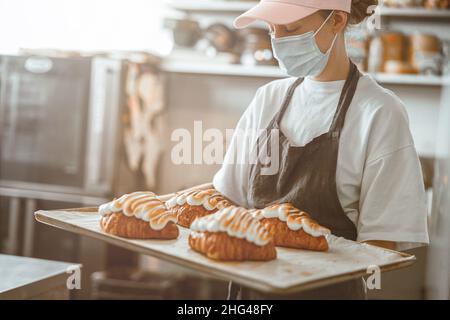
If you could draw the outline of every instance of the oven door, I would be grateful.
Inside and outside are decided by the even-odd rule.
[[[1,62],[0,123],[0,184],[7,187],[26,188],[63,192],[76,192],[83,188],[84,181],[87,117],[88,117],[90,76],[90,59],[78,58],[74,59],[52,58],[32,56],[3,56]]]

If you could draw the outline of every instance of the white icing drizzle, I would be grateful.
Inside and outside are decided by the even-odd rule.
[[[177,215],[169,211],[161,200],[152,192],[144,192],[142,191],[124,195],[119,198],[107,203],[103,204],[99,207],[99,212],[101,215],[105,215],[117,212],[121,212],[127,216],[133,216],[139,219],[149,222],[151,228],[155,230],[161,230],[171,221],[175,223],[177,222]]]
[[[251,215],[247,209],[241,207],[229,206],[219,210],[219,211],[214,214],[195,219],[190,226],[191,230],[199,232],[226,232],[229,236],[244,239],[259,246],[263,246],[270,242],[272,238],[269,234],[268,230],[256,219]]]
[[[314,237],[318,237],[330,234],[330,230],[322,226],[321,226],[306,213],[301,211],[295,207],[290,203],[285,203],[269,206],[263,209],[255,209],[250,211],[251,215],[258,220],[265,218],[277,218],[284,222],[286,222],[289,229],[296,231],[301,229],[305,232]]]
[[[187,203],[192,206],[198,206],[202,205],[206,210],[211,211],[217,208],[222,208],[226,206],[230,205],[229,201],[225,198],[217,191],[214,189],[209,189],[205,190],[195,190],[183,193],[177,194],[165,202],[168,208],[172,208],[178,205],[183,205]]]

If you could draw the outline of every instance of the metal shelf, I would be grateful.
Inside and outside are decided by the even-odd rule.
[[[450,20],[450,10],[440,9],[433,9],[419,8],[421,7],[415,8],[393,8],[385,7],[381,9],[381,15],[384,16],[403,17],[436,18],[446,18]]]
[[[195,63],[171,61],[167,61],[162,64],[162,69],[167,72],[179,73],[198,74],[221,75],[237,76],[260,77],[266,77],[279,78],[286,77],[278,67],[274,66],[249,66],[229,64],[200,63]]]
[[[378,73],[373,75],[373,76],[378,82],[388,84],[412,85],[433,86],[443,86],[443,77],[439,76],[428,75],[402,74],[394,74]]]
[[[195,63],[172,61],[168,60],[162,64],[162,70],[173,73],[195,74],[212,75],[226,75],[231,76],[254,77],[282,78],[287,76],[276,66],[248,66],[228,64],[200,63]],[[443,78],[439,76],[395,74],[376,73],[372,75],[378,82],[386,84],[411,85],[434,86],[443,86]]]

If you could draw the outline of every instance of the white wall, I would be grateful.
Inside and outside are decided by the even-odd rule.
[[[441,103],[441,87],[437,86],[419,85],[393,85],[381,84],[385,87],[393,91],[402,99],[406,106],[410,121],[410,126],[417,150],[421,156],[428,157],[433,157],[436,149],[436,131]],[[406,34],[412,34],[417,32],[434,34],[446,41],[450,41],[450,19],[423,18],[417,17],[383,17],[381,26],[382,31],[400,31]],[[220,88],[210,86],[208,95],[222,96],[220,100],[224,108],[246,108],[239,102],[248,100],[249,93],[244,93],[238,88],[243,82],[247,83],[246,88],[253,94],[258,86],[265,82],[271,81],[271,79],[253,78],[240,79],[234,78],[228,81],[229,77],[224,75]],[[189,15],[194,19],[198,19],[201,25],[205,27],[214,22],[221,22],[231,27],[233,19],[239,13],[211,13],[198,13]],[[210,108],[203,98],[198,96],[191,96],[184,100],[185,105],[188,102],[194,105],[201,105],[205,108]],[[200,79],[207,76],[192,76],[191,91],[196,92],[195,82],[194,79]],[[216,78],[211,75],[210,78]],[[205,80],[197,80],[201,82]],[[235,100],[230,101],[231,98]]]
[[[382,85],[396,93],[405,104],[409,117],[410,127],[418,153],[422,156],[427,157],[434,157],[436,146],[437,127],[440,109],[441,109],[441,97],[442,91],[441,87],[429,86],[391,85]]]

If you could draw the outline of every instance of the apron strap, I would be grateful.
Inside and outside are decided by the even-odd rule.
[[[349,74],[345,82],[341,93],[336,111],[330,129],[329,133],[332,134],[333,138],[338,138],[344,123],[346,114],[355,93],[359,78],[361,74],[355,64],[350,60],[350,69]],[[289,87],[281,107],[277,113],[274,118],[275,123],[279,126],[283,116],[292,99],[294,93],[296,88],[303,82],[304,78],[297,78],[293,84]]]
[[[274,119],[278,126],[285,112],[291,101],[296,88],[303,82],[304,78],[297,78],[291,86],[289,87],[282,104],[281,107],[277,113],[274,118]]]
[[[228,288],[227,300],[241,300],[242,298],[242,287],[238,284],[232,281],[229,281]]]
[[[284,113],[289,105],[295,90],[303,81],[303,78],[297,78],[290,86],[285,96],[282,104],[280,108],[274,116],[270,121],[266,128],[269,128],[275,126],[279,128],[279,125]],[[269,147],[270,141],[267,137],[268,132],[266,131],[259,135],[256,141],[255,148],[257,148],[256,150],[263,148],[264,144],[266,144],[267,152],[271,153],[271,149]],[[252,150],[252,154],[258,151]]]
[[[275,127],[280,128],[280,122],[283,116],[283,115],[290,103],[295,90],[303,81],[303,78],[297,78],[289,87],[282,104],[280,108],[271,120],[267,126],[269,128]],[[252,150],[251,154],[258,154],[258,150],[263,149],[265,144],[265,149],[269,156],[271,156],[272,151],[270,147],[271,138],[266,138],[269,133],[267,129],[266,131],[260,134],[257,139],[255,146],[256,150]],[[269,135],[272,137],[274,136]]]
[[[359,78],[360,78],[361,74],[355,64],[350,60],[350,68],[349,75],[347,78],[341,93],[339,101],[330,129],[329,134],[331,134],[334,139],[338,139],[344,124],[346,115],[355,93]]]

